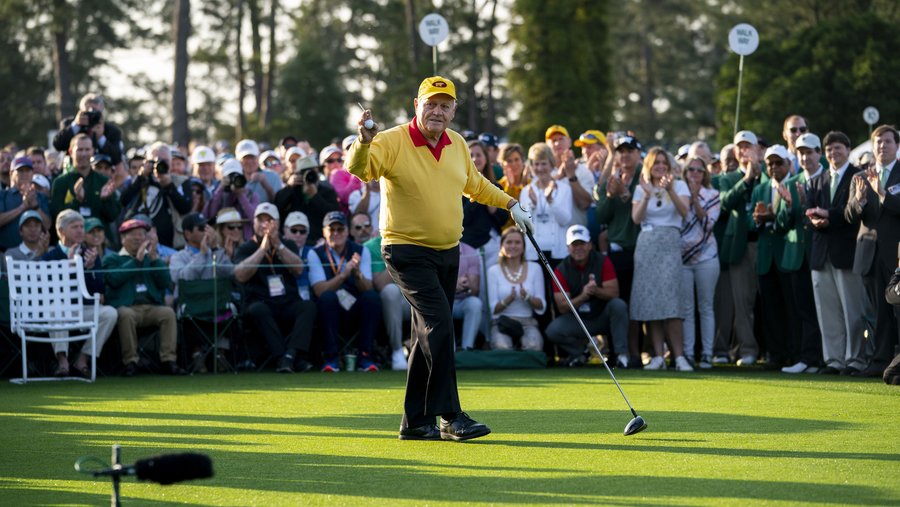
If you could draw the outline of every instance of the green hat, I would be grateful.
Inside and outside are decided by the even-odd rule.
[[[90,217],[85,220],[84,227],[85,232],[89,232],[96,228],[103,228],[103,224],[98,218],[94,217]]]

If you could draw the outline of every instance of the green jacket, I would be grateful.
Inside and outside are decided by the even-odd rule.
[[[720,200],[722,208],[722,215],[728,215],[729,217],[722,240],[719,244],[719,254],[723,262],[729,265],[738,265],[745,255],[749,230],[748,213],[751,207],[751,194],[754,186],[743,181],[744,174],[739,170],[718,176],[718,187],[720,191]],[[759,183],[768,183],[768,176],[762,171]]]
[[[783,230],[778,230],[774,221],[759,226],[753,219],[751,211],[747,216],[749,230],[756,230],[758,234],[757,251],[757,275],[764,275],[769,273],[773,265],[780,271],[784,271],[782,267],[782,259],[785,241]],[[753,190],[751,198],[751,209],[758,202],[762,202],[768,206],[772,206],[772,188],[769,181],[758,184]],[[779,208],[783,206],[783,201],[779,200]]]
[[[73,188],[75,184],[82,177],[79,173],[74,171],[61,175],[52,182],[50,204],[51,219],[54,223],[57,215],[64,209],[72,209],[82,214],[86,218],[90,216],[100,219],[105,225],[106,238],[113,238],[113,225],[117,220],[121,210],[121,206],[114,191],[106,200],[100,197],[102,188],[107,183],[108,178],[92,170],[85,179],[84,186],[84,201],[80,202],[76,200]],[[86,208],[90,210],[90,214],[84,213],[81,208]]]
[[[799,270],[803,263],[804,259],[809,260],[810,251],[812,243],[812,226],[805,220],[803,207],[800,202],[797,184],[807,185],[808,175],[804,170],[786,179],[785,184],[792,196],[792,204],[789,208],[782,199],[776,212],[776,230],[783,231],[785,241],[781,264],[782,269],[789,272]]]
[[[116,307],[131,306],[134,302],[137,286],[140,282],[146,287],[148,298],[156,304],[161,305],[165,304],[164,296],[166,290],[172,284],[168,266],[160,259],[151,262],[149,255],[144,257],[143,263],[139,263],[134,257],[117,253],[108,255],[103,258],[104,272],[106,304]]]
[[[617,197],[610,198],[606,197],[606,184],[595,186],[594,197],[597,203],[596,208],[596,215],[599,223],[607,226],[608,242],[620,245],[625,249],[633,251],[640,228],[640,224],[635,224],[632,218],[632,205],[630,197],[625,201]],[[632,197],[640,178],[641,166],[637,165],[629,189]]]

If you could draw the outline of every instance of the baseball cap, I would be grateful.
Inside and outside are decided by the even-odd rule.
[[[235,159],[227,159],[222,166],[222,173],[223,179],[231,174],[243,174],[243,169],[241,163]]]
[[[90,160],[90,164],[93,168],[103,162],[107,163],[108,165],[112,166],[112,162],[111,157],[99,153],[92,156]]]
[[[680,146],[676,154],[676,159],[680,160],[684,159],[688,156],[690,149],[691,145],[689,144],[685,144],[681,146]]]
[[[339,211],[333,211],[326,214],[323,220],[323,227],[328,227],[334,223],[340,223],[346,226],[347,222],[345,215]]]
[[[143,148],[133,147],[128,150],[127,155],[127,160],[129,161],[139,159],[145,159],[145,152]]]
[[[118,230],[119,234],[124,234],[135,229],[142,228],[149,231],[151,227],[150,227],[149,223],[141,219],[135,218],[127,220],[121,224]]]
[[[37,185],[43,188],[47,189],[51,189],[51,184],[47,177],[41,174],[34,174],[32,178],[32,182]]]
[[[33,163],[30,157],[25,156],[15,158],[11,166],[11,170],[17,170],[21,168],[26,168],[33,169]]]
[[[805,133],[799,136],[795,142],[795,146],[798,148],[803,147],[810,149],[821,149],[821,142],[819,138],[816,134],[810,133]]]
[[[191,161],[195,164],[212,162],[216,162],[216,156],[214,151],[209,147],[200,145],[196,147],[193,151],[191,158]]]
[[[285,220],[285,226],[289,227],[293,227],[297,225],[302,225],[308,228],[309,230],[310,226],[309,221],[307,216],[305,213],[298,211],[294,211],[289,213]]]
[[[618,150],[623,147],[635,149],[641,151],[643,148],[641,144],[634,136],[628,135],[624,135],[616,138],[615,143],[615,150]]]
[[[478,140],[485,145],[491,147],[495,148],[499,146],[499,138],[492,133],[485,132],[478,135]]]
[[[27,221],[31,219],[35,219],[39,221],[43,226],[43,221],[40,215],[37,211],[33,210],[28,210],[23,213],[19,218],[18,225],[20,229]]]
[[[567,129],[563,126],[554,124],[549,127],[545,132],[545,140],[549,140],[553,135],[558,133],[567,136],[565,137],[570,137]]]
[[[278,146],[286,146],[293,147],[298,143],[298,139],[292,135],[288,135],[280,139]]]
[[[569,245],[576,241],[590,242],[590,234],[588,230],[585,226],[581,225],[573,225],[567,230],[566,235],[566,244]]]
[[[208,221],[206,217],[201,213],[191,213],[183,217],[182,222],[182,230],[186,231],[191,230],[201,225],[205,225]]]
[[[246,156],[259,156],[260,152],[258,144],[254,141],[250,139],[245,139],[238,142],[235,151],[237,159],[242,159]]]
[[[241,216],[239,212],[235,208],[231,207],[227,207],[219,210],[216,217],[215,222],[217,225],[231,223],[241,223],[245,221]]]
[[[89,232],[95,229],[99,228],[103,229],[103,223],[98,218],[94,217],[89,217],[85,219],[84,228],[85,232]]]
[[[344,151],[348,151],[352,144],[356,139],[359,136],[356,134],[352,134],[347,136],[342,140],[341,145]]]
[[[604,144],[606,143],[606,136],[601,131],[597,130],[588,130],[580,135],[578,139],[573,142],[576,147],[581,147],[588,145],[599,143]]]
[[[758,138],[753,132],[746,130],[739,131],[734,137],[733,142],[736,146],[741,142],[747,142],[753,145],[758,144]]]
[[[776,156],[784,160],[788,159],[789,155],[787,150],[784,146],[779,144],[776,144],[769,147],[765,152],[764,159],[767,159],[771,156]]]
[[[258,205],[255,210],[254,217],[258,217],[261,215],[267,215],[274,219],[279,220],[280,216],[279,212],[277,208],[274,204],[267,202],[263,202]]]
[[[287,150],[285,156],[285,160],[289,160],[293,155],[297,155],[301,158],[306,157],[306,153],[301,147],[294,146]]]
[[[444,94],[449,95],[452,99],[456,100],[455,86],[452,81],[440,76],[433,76],[424,79],[419,86],[417,97],[420,99],[426,99],[439,94]]]
[[[185,154],[179,150],[175,149],[171,150],[171,158],[174,159],[180,159],[186,161],[187,161],[187,158]]]
[[[319,155],[319,160],[320,164],[325,164],[325,162],[331,155],[338,154],[342,154],[342,150],[340,148],[330,145],[322,149]]]

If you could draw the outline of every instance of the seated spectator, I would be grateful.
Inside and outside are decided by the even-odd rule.
[[[240,163],[232,158],[222,164],[222,181],[213,194],[204,211],[207,216],[215,216],[223,208],[230,208],[236,210],[244,220],[243,225],[243,241],[249,241],[253,234],[253,227],[250,221],[259,203],[257,195],[249,191],[246,178]]]
[[[177,184],[170,169],[172,161],[170,147],[157,141],[151,148],[147,159],[139,175],[122,194],[121,201],[126,210],[126,216],[132,218],[137,214],[143,214],[150,218],[149,223],[155,227],[161,244],[169,247],[176,246],[175,240],[176,228],[175,220],[176,214],[187,214],[191,211],[190,186],[187,182]]]
[[[84,218],[74,210],[65,210],[57,216],[56,225],[59,243],[42,256],[41,260],[50,261],[73,259],[75,255],[82,255],[85,283],[88,293],[94,295],[99,295],[101,299],[99,309],[96,337],[96,352],[98,357],[114,328],[118,317],[116,309],[103,303],[104,290],[102,256],[103,251],[83,243],[85,235],[84,230]],[[90,343],[86,340],[75,363],[70,366],[68,359],[69,343],[51,343],[57,359],[56,376],[67,376],[72,372],[89,379],[91,373],[89,367],[91,348]],[[84,304],[84,318],[90,321],[93,317],[93,305]]]
[[[481,325],[483,305],[480,296],[481,278],[480,274],[481,270],[480,257],[475,249],[461,241],[459,265],[455,297],[452,312],[454,319],[463,319],[461,338],[461,350],[474,350],[476,336]]]
[[[209,200],[209,197],[206,191],[205,186],[199,178],[191,177],[189,180],[191,191],[191,213],[203,213]]]
[[[391,361],[391,369],[397,371],[405,371],[408,367],[408,360],[404,350],[403,321],[409,321],[411,317],[411,310],[409,302],[403,296],[399,288],[393,281],[386,268],[381,252],[382,236],[376,235],[364,244],[365,248],[369,250],[372,261],[372,272],[373,288],[378,292],[381,301],[382,313],[392,352]]]
[[[254,327],[263,337],[273,357],[279,358],[275,371],[280,373],[305,372],[313,368],[307,359],[316,313],[316,305],[310,301],[303,301],[297,297],[296,277],[306,268],[297,254],[297,246],[290,240],[282,240],[279,234],[279,214],[275,205],[265,202],[257,206],[253,223],[255,236],[240,246],[234,256],[236,281],[244,287],[243,314],[248,325]],[[287,335],[282,335],[282,329],[286,329]]]
[[[322,237],[322,229],[320,225],[328,212],[339,210],[339,206],[337,196],[330,184],[319,180],[319,175],[311,158],[304,158],[299,160],[295,170],[288,177],[286,186],[276,194],[274,201],[281,214],[286,215],[293,211],[301,211],[309,218],[311,226],[307,241],[311,244],[316,244]]]
[[[49,245],[49,235],[46,230],[41,216],[34,210],[25,211],[18,219],[19,232],[23,241],[14,248],[5,251],[5,255],[15,260],[38,260],[47,252]]]
[[[308,217],[301,212],[296,212],[289,213],[284,222],[283,233],[283,237],[294,242],[297,247],[297,253],[301,260],[306,259],[309,252],[313,247],[305,243],[308,236],[310,227]],[[301,298],[308,301],[311,300],[311,292],[308,269],[304,269],[296,278],[299,294]]]
[[[45,226],[50,223],[48,198],[43,193],[37,192],[32,181],[33,174],[32,163],[30,157],[18,157],[11,164],[11,185],[8,189],[0,191],[0,248],[6,250],[16,247],[22,240],[19,231],[19,219],[25,212],[30,210],[36,212]]]
[[[344,166],[343,152],[340,147],[332,146],[328,146],[320,152],[319,159],[325,178],[335,190],[341,209],[344,213],[349,213],[348,206],[348,199],[350,194],[354,191],[360,189],[363,185],[360,179],[350,174]]]
[[[353,213],[351,219],[351,228],[350,233],[354,242],[361,245],[373,237],[373,225],[367,213],[363,212],[361,213]]]
[[[493,315],[490,341],[492,350],[506,350],[514,348],[514,338],[503,331],[498,323],[500,317],[504,316],[517,322],[522,326],[521,350],[543,350],[543,339],[533,312],[543,313],[546,308],[543,273],[539,264],[524,260],[525,238],[522,232],[515,227],[507,227],[501,236],[499,262],[489,268],[487,275],[489,303]]]
[[[138,345],[137,328],[144,326],[158,327],[160,334],[159,354],[164,374],[181,375],[188,373],[177,364],[177,326],[175,313],[171,307],[165,305],[164,295],[171,282],[169,269],[159,257],[156,242],[148,239],[151,224],[137,219],[131,219],[122,223],[118,230],[122,240],[122,249],[116,254],[110,255],[103,259],[107,303],[115,307],[118,313],[118,322],[125,376],[134,376],[138,371]]]
[[[335,211],[327,214],[322,223],[325,243],[315,248],[308,256],[311,286],[318,300],[320,320],[325,335],[324,350],[325,362],[322,372],[340,372],[338,363],[339,345],[339,330],[341,323],[351,323],[358,329],[359,369],[363,371],[379,371],[372,355],[372,344],[381,319],[380,299],[372,286],[371,258],[368,250],[349,240],[346,218],[342,212]]]
[[[108,247],[105,236],[104,227],[101,221],[95,217],[91,217],[84,220],[84,230],[85,234],[83,242],[86,248],[93,248],[97,250],[101,259],[110,254],[114,254],[116,252]]]
[[[233,260],[238,248],[244,243],[243,236],[243,229],[245,221],[237,210],[233,208],[221,208],[216,216],[215,223],[218,240],[218,244],[222,246],[223,259]]]
[[[586,226],[574,225],[567,230],[566,238],[569,254],[555,269],[556,275],[591,335],[602,334],[612,337],[613,354],[618,356],[615,365],[628,368],[628,312],[626,303],[619,298],[618,283],[613,265],[605,255],[592,249],[590,234]],[[546,337],[568,355],[567,365],[575,367],[585,364],[585,338],[583,330],[572,313],[564,296],[554,284],[553,293],[559,316],[553,320],[546,330]]]
[[[272,202],[276,194],[283,186],[280,176],[273,171],[259,168],[259,158],[260,152],[258,144],[254,141],[249,139],[243,139],[236,145],[235,158],[240,162],[247,185],[247,191],[256,195],[258,203]]]

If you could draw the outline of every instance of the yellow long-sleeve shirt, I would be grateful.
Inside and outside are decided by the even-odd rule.
[[[485,178],[473,164],[468,147],[463,137],[454,131],[446,130],[434,149],[427,143],[413,120],[408,124],[398,126],[377,134],[369,145],[354,141],[349,151],[349,171],[364,181],[380,179],[382,196],[380,223],[383,244],[413,244],[440,250],[452,248],[458,244],[462,234],[462,195],[483,204],[505,209],[512,198]]]

